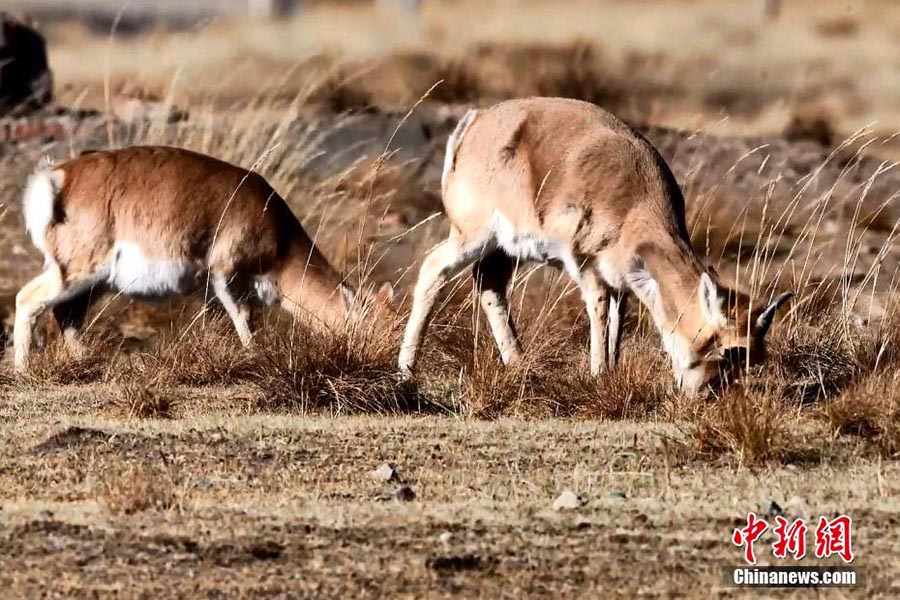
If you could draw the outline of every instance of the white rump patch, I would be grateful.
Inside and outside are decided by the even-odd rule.
[[[476,109],[469,109],[458,123],[448,139],[445,155],[444,163],[441,180],[442,188],[446,185],[446,179],[454,167],[457,154],[463,138],[468,128],[474,120],[477,113]]]
[[[53,220],[55,203],[64,180],[64,172],[58,170],[54,171],[45,168],[33,174],[29,179],[23,197],[23,210],[27,231],[33,243],[45,256],[45,264],[53,261],[47,244],[46,233]]]
[[[116,242],[110,260],[108,281],[111,286],[125,294],[143,296],[163,296],[173,294],[187,294],[196,287],[198,271],[188,263],[176,260],[152,259],[146,257],[137,244],[130,242]]]

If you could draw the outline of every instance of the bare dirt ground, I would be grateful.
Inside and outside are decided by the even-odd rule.
[[[721,568],[742,563],[730,537],[749,512],[771,513],[774,500],[788,516],[852,515],[860,587],[833,591],[834,596],[893,597],[900,591],[898,486],[900,341],[896,300],[898,281],[896,135],[900,122],[891,53],[900,18],[892,2],[787,2],[778,20],[763,18],[762,3],[693,1],[490,4],[426,2],[420,20],[402,20],[365,8],[318,3],[288,23],[219,22],[172,31],[157,23],[113,38],[67,20],[45,23],[61,106],[24,120],[0,121],[0,302],[8,334],[15,290],[40,271],[40,258],[25,238],[18,198],[28,174],[42,154],[61,161],[85,149],[151,142],[187,146],[261,171],[286,198],[326,253],[357,284],[391,281],[397,288],[397,319],[371,323],[333,337],[292,329],[274,315],[258,314],[259,344],[244,352],[226,324],[196,301],[141,304],[121,298],[99,303],[87,332],[87,354],[73,357],[59,343],[54,323],[46,323],[46,348],[27,377],[13,378],[6,357],[0,367],[0,584],[10,597],[56,596],[597,597],[734,595],[722,582]],[[409,288],[423,253],[446,234],[438,188],[443,142],[464,107],[527,94],[557,94],[595,101],[626,116],[658,146],[684,188],[694,245],[726,279],[762,300],[788,289],[798,296],[774,329],[770,361],[724,393],[691,400],[672,393],[666,360],[642,310],[632,307],[622,368],[599,381],[587,376],[587,323],[574,287],[552,269],[524,269],[516,277],[513,307],[527,351],[521,365],[503,370],[473,301],[468,275],[455,281],[425,347],[424,370],[411,385],[400,383],[392,372]],[[566,488],[580,493],[587,503],[569,512],[551,509]],[[396,464],[398,480],[380,481],[368,473],[386,461]],[[763,546],[762,564],[794,564],[775,560]]]
[[[4,450],[0,463],[0,481],[6,497],[0,523],[0,580],[8,591],[26,597],[43,593],[85,596],[107,593],[153,596],[300,594],[331,596],[517,597],[549,594],[603,596],[664,595],[701,596],[723,590],[720,567],[738,563],[727,538],[742,516],[776,497],[791,515],[851,513],[860,525],[854,542],[866,575],[865,592],[896,593],[898,502],[896,464],[867,461],[854,444],[834,444],[814,464],[750,470],[692,462],[665,450],[666,435],[678,435],[671,427],[629,423],[503,420],[488,422],[429,417],[378,418],[366,417],[315,418],[242,414],[239,408],[216,407],[215,392],[190,390],[174,421],[123,421],[106,415],[115,390],[96,388],[14,393],[2,407]],[[385,500],[394,485],[374,480],[368,472],[388,460],[417,495],[413,501]],[[578,488],[590,500],[582,509],[564,514],[551,510],[552,500],[565,488]]]

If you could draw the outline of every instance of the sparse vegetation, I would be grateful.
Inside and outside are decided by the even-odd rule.
[[[834,436],[853,436],[861,440],[886,458],[895,458],[900,450],[900,410],[897,405],[897,391],[898,375],[896,371],[866,379],[845,394],[824,404],[821,410]]]
[[[791,426],[796,427],[796,421],[779,401],[770,394],[753,394],[740,390],[729,393],[701,412],[692,428],[692,436],[698,453],[703,456],[732,455],[739,465],[763,464],[775,461],[784,461],[789,458],[794,447],[794,434]]]
[[[144,383],[133,382],[120,386],[120,396],[113,405],[127,418],[172,418],[177,402],[172,391],[163,389],[156,385]]]
[[[101,501],[112,514],[129,515],[148,510],[168,510],[174,508],[181,500],[178,481],[175,476],[165,464],[153,464],[134,463],[121,470],[104,473],[99,492]]]

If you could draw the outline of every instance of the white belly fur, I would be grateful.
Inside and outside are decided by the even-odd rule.
[[[162,296],[174,294],[186,294],[192,292],[198,281],[199,271],[195,265],[182,261],[147,258],[136,243],[128,242],[117,242],[113,249],[108,268],[108,282],[111,287],[125,294],[141,296]]]
[[[564,260],[565,255],[569,254],[568,249],[560,242],[535,235],[518,233],[512,223],[500,214],[495,213],[492,228],[494,237],[498,246],[511,257],[526,261],[545,262],[551,260]]]
[[[508,255],[523,262],[530,261],[544,263],[551,261],[560,261],[570,276],[577,280],[581,267],[577,262],[569,247],[563,241],[531,234],[522,234],[518,233],[512,223],[500,214],[495,212],[493,222],[493,235],[498,246]]]
[[[518,233],[512,223],[499,213],[495,213],[492,220],[491,235],[493,243],[509,256],[523,262],[537,262],[542,263],[557,261],[562,264],[568,274],[577,281],[581,280],[580,273],[585,265],[580,264],[568,245],[561,240],[530,234]],[[610,287],[617,290],[623,289],[625,284],[622,272],[609,253],[600,253],[594,264],[604,282]]]

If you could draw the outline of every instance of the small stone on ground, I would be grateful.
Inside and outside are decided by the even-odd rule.
[[[385,462],[369,473],[372,478],[378,481],[387,482],[398,481],[399,477],[395,466],[391,463]]]
[[[560,494],[553,503],[552,508],[556,511],[560,511],[573,510],[581,507],[586,503],[586,499],[579,494],[571,490],[567,489]]]

